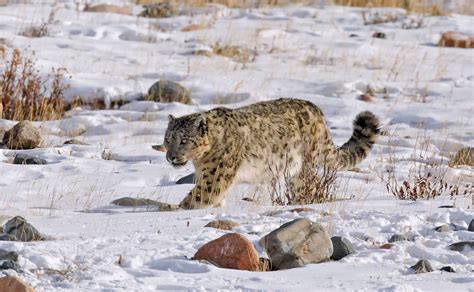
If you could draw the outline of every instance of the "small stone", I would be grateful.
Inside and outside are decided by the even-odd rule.
[[[303,218],[294,220],[283,225],[269,234],[260,239],[259,244],[264,247],[271,260],[273,269],[277,270],[286,269],[303,266],[307,264],[323,262],[328,260],[333,253],[333,246],[331,240],[321,224],[313,222],[306,218]]]
[[[449,249],[455,251],[461,252],[470,250],[474,250],[474,241],[464,241],[460,242],[454,243],[448,246]]]
[[[195,173],[191,173],[193,174],[190,174],[177,180],[176,183],[177,184],[195,184]]]
[[[153,200],[144,198],[138,198],[124,197],[115,200],[110,203],[112,204],[122,206],[134,207],[143,206],[159,206],[163,203]]]
[[[401,241],[407,241],[408,239],[409,238],[405,235],[398,234],[394,234],[388,241],[390,243]]]
[[[386,243],[381,246],[379,247],[382,249],[390,249],[394,246],[396,246],[392,243]]]
[[[14,127],[4,133],[3,140],[4,144],[10,149],[16,149],[14,150],[23,149],[33,149],[39,146],[41,142],[41,136],[39,130],[34,127],[30,121],[22,121],[17,123]]]
[[[236,233],[231,233],[222,236],[214,240],[207,243],[200,248],[198,250],[194,256],[194,260],[205,260],[219,267],[233,269],[254,271],[258,271],[260,263],[257,251],[251,242],[247,238],[240,234]]]
[[[86,143],[76,139],[70,139],[72,140],[68,140],[63,143],[63,145],[90,145]]]
[[[288,212],[294,212],[298,213],[307,212],[315,212],[315,210],[311,208],[303,207],[299,208],[296,208],[288,210]]]
[[[209,227],[224,230],[230,230],[235,227],[239,226],[240,224],[230,220],[214,220],[205,225],[204,227]]]
[[[161,80],[156,82],[149,88],[148,93],[145,97],[145,100],[156,101],[156,102],[167,103],[176,102],[185,104],[189,104],[191,103],[189,90],[185,88],[181,85],[177,83],[171,81],[165,80]]]
[[[447,271],[445,272],[455,273],[455,271],[453,267],[449,266],[445,266],[439,269],[442,271]]]
[[[335,236],[331,238],[331,239],[333,246],[333,253],[331,257],[332,260],[339,260],[350,254],[354,253],[356,251],[355,250],[351,242],[347,239],[343,237],[339,236]]]
[[[455,208],[455,206],[453,205],[443,205],[441,206],[437,207],[439,208]]]
[[[17,272],[21,272],[22,271],[21,267],[17,263],[13,261],[7,260],[8,261],[3,261],[0,265],[0,270],[9,270],[9,269],[13,270]]]
[[[41,240],[43,239],[38,230],[29,223],[21,216],[16,216],[5,223],[3,228],[5,234],[13,236],[18,241],[26,241],[24,242]]]
[[[386,38],[386,34],[382,32],[374,32],[372,36],[373,38],[377,38],[384,39]]]
[[[363,94],[359,96],[358,99],[365,102],[371,102],[373,101],[373,97],[371,95],[367,94]]]
[[[35,290],[34,288],[30,286],[30,285],[19,278],[14,276],[6,276],[1,278],[0,279],[0,291],[11,292],[34,292]]]
[[[5,249],[0,249],[0,261],[5,260],[7,260],[17,262],[19,256],[17,252],[4,250]]]
[[[433,270],[433,269],[429,261],[425,260],[419,260],[415,265],[410,267],[416,274],[423,273],[432,272]]]
[[[47,161],[43,159],[37,157],[31,156],[27,154],[21,153],[19,153],[15,155],[14,159],[13,164],[26,165],[42,165],[47,164]]]
[[[444,224],[444,225],[439,226],[434,229],[435,231],[440,232],[448,232],[450,231],[450,227],[448,225]]]
[[[468,227],[468,231],[473,232],[474,232],[474,219],[472,219]]]

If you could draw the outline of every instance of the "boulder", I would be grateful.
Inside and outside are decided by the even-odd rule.
[[[41,142],[41,136],[39,130],[35,128],[31,122],[27,121],[22,121],[17,123],[14,127],[4,133],[3,141],[6,146],[10,149],[33,149],[37,147]]]
[[[449,166],[452,167],[460,165],[465,165],[469,166],[474,167],[474,147],[465,147],[456,152],[456,153],[453,159],[449,162]]]
[[[0,279],[0,291],[5,292],[34,292],[35,290],[34,288],[30,286],[30,285],[19,278],[14,276],[6,276],[1,278]]]
[[[410,269],[415,270],[413,271],[417,274],[422,273],[432,272],[433,270],[433,269],[429,261],[425,260],[419,260],[416,264],[410,267]]]
[[[442,34],[441,38],[438,43],[439,48],[440,47],[445,47],[466,48],[474,48],[474,36],[464,33],[452,31],[449,31]]]
[[[176,184],[195,184],[195,173],[191,173],[193,174],[190,174],[181,178],[176,181]]]
[[[47,161],[43,159],[37,157],[31,156],[27,154],[21,153],[19,153],[15,155],[14,159],[13,164],[28,165],[42,165],[47,164]]]
[[[17,252],[4,250],[5,249],[0,249],[0,261],[12,261],[17,262],[19,256]]]
[[[259,259],[258,254],[254,246],[247,238],[240,234],[236,233],[231,233],[220,237],[217,239],[209,242],[199,248],[194,257],[195,260],[205,260],[217,266],[224,268],[254,271],[259,271]]]
[[[394,234],[388,241],[390,243],[401,241],[407,241],[408,239],[409,238],[405,235],[398,234]]]
[[[145,99],[157,102],[166,103],[177,102],[185,104],[191,104],[190,96],[190,92],[180,84],[171,81],[165,80],[161,80],[156,82],[149,88],[148,93],[145,97]]]
[[[355,250],[351,242],[347,239],[343,237],[339,236],[335,236],[331,238],[331,239],[333,246],[333,253],[331,257],[332,260],[339,260],[350,254],[354,253],[356,251]]]
[[[460,242],[454,243],[448,246],[449,249],[455,251],[462,252],[466,250],[474,250],[474,241],[464,241]]]
[[[13,236],[17,241],[26,241],[24,242],[31,241],[41,240],[43,239],[38,230],[29,223],[21,216],[16,216],[9,220],[4,224],[3,228],[3,232],[10,238]]]
[[[474,219],[472,219],[468,227],[468,231],[473,232],[474,232]]]
[[[231,220],[214,220],[205,225],[204,227],[209,227],[224,230],[230,230],[235,227],[241,225]]]
[[[333,246],[331,240],[321,224],[313,222],[306,218],[301,218],[287,223],[262,238],[259,242],[265,249],[270,258],[272,264],[272,268],[277,270],[298,267],[312,263],[317,263],[329,260],[333,252]]]
[[[130,8],[128,7],[119,6],[110,4],[102,4],[91,6],[87,4],[86,5],[84,9],[85,12],[90,12],[111,13],[127,15],[131,14]]]
[[[177,12],[175,8],[169,3],[157,3],[153,4],[145,5],[143,7],[144,9],[138,16],[150,18],[160,18],[171,17],[177,14]]]
[[[442,271],[448,272],[452,273],[455,273],[455,271],[453,267],[449,266],[443,266],[443,267],[439,269]]]

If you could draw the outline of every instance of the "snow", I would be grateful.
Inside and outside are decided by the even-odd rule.
[[[238,290],[351,291],[355,290],[404,291],[473,291],[474,251],[455,252],[447,249],[448,244],[474,238],[467,230],[439,233],[432,229],[442,224],[453,223],[465,228],[474,217],[471,194],[453,199],[446,195],[427,201],[399,201],[386,192],[383,177],[390,168],[402,179],[419,166],[438,161],[450,182],[461,184],[474,183],[474,170],[466,166],[447,168],[450,153],[474,144],[474,50],[435,47],[440,36],[446,29],[474,34],[474,16],[455,14],[437,17],[426,16],[421,29],[402,29],[403,21],[374,25],[364,25],[361,13],[365,9],[331,6],[297,6],[254,9],[228,9],[219,5],[187,11],[181,16],[165,19],[148,19],[136,17],[141,7],[133,5],[133,16],[78,12],[74,1],[60,1],[49,37],[29,38],[18,35],[21,31],[48,18],[53,4],[33,3],[0,6],[0,37],[15,47],[35,52],[41,74],[47,75],[53,65],[66,67],[72,78],[66,98],[101,99],[109,106],[113,100],[132,101],[118,109],[94,110],[79,108],[69,111],[63,120],[34,123],[45,136],[41,148],[21,151],[0,149],[0,217],[21,215],[51,239],[40,242],[0,242],[0,248],[18,251],[25,274],[20,274],[39,291],[131,291],[231,289]],[[359,111],[369,110],[378,115],[388,136],[381,136],[370,155],[360,166],[361,172],[340,172],[339,200],[311,206],[316,212],[288,213],[288,207],[271,206],[266,190],[249,185],[239,185],[230,190],[224,207],[193,211],[161,212],[152,207],[117,207],[109,203],[120,197],[142,197],[178,204],[193,185],[175,185],[174,181],[194,171],[191,164],[176,170],[166,162],[165,154],[153,150],[150,146],[162,143],[169,114],[179,116],[224,105],[232,108],[278,97],[292,97],[310,100],[322,108],[336,145],[344,143],[352,133],[352,120]],[[323,224],[330,236],[341,235],[353,243],[356,253],[341,260],[277,272],[250,272],[224,269],[190,260],[199,247],[228,232],[202,227],[212,219],[230,219],[242,224],[233,230],[249,237],[262,255],[259,239],[282,224],[303,216]],[[160,78],[178,82],[190,89],[193,105],[163,104],[138,100]],[[217,42],[247,47],[257,52],[255,60],[242,64],[221,56],[206,57],[192,54],[193,50],[208,49]],[[19,151],[48,160],[48,165],[14,165],[10,162]],[[436,271],[426,274],[414,274],[408,268],[421,259],[429,260]],[[411,241],[397,242],[392,249],[379,249],[394,234],[406,234]],[[210,29],[185,32],[179,30],[190,23],[210,23]],[[357,99],[370,86],[376,94],[371,103]],[[73,137],[90,145],[61,145]],[[0,120],[0,128],[8,129],[14,125],[13,121]],[[457,273],[440,272],[439,267],[451,265]],[[385,32],[387,39],[371,38],[375,31]],[[402,9],[382,9],[396,13],[406,14]],[[245,197],[258,198],[257,202],[241,201]],[[456,205],[452,209],[437,208],[442,205]]]

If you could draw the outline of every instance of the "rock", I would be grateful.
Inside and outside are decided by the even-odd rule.
[[[7,260],[8,261],[3,261],[0,265],[0,270],[9,270],[9,269],[13,270],[17,272],[22,272],[22,270],[18,263],[17,263],[13,261]]]
[[[384,39],[386,38],[386,34],[382,32],[374,32],[372,36],[373,38],[377,38]]]
[[[447,271],[445,272],[455,273],[455,271],[453,267],[449,266],[445,266],[439,269],[442,271]]]
[[[288,210],[288,212],[294,212],[298,213],[307,212],[314,212],[315,210],[311,208],[303,207],[299,208],[296,208]]]
[[[15,241],[17,240],[15,236],[8,234],[0,234],[0,241]]]
[[[366,102],[371,102],[373,101],[373,97],[370,95],[366,93],[363,94],[358,97],[359,100]]]
[[[382,245],[379,247],[382,249],[390,249],[394,246],[396,246],[392,243],[386,243]]]
[[[331,257],[332,260],[339,260],[350,254],[354,253],[355,251],[350,241],[347,239],[340,236],[333,236],[331,239],[333,246],[333,253]]]
[[[455,206],[453,205],[442,205],[437,208],[455,208]]]
[[[452,167],[460,165],[465,165],[469,166],[474,167],[474,147],[467,147],[459,150],[455,155],[453,159],[449,162],[449,166]]]
[[[422,273],[432,272],[433,270],[433,269],[429,261],[425,260],[419,260],[415,265],[410,267],[410,269],[415,270],[413,271],[417,274]]]
[[[390,243],[401,241],[407,241],[408,239],[409,238],[405,235],[395,234],[387,241]]]
[[[208,242],[199,249],[194,256],[194,260],[205,260],[217,266],[224,268],[254,271],[259,271],[259,258],[256,250],[252,243],[247,238],[240,234],[236,233],[231,233],[222,236],[215,240]]]
[[[78,140],[76,139],[72,139],[67,141],[66,141],[62,144],[65,145],[90,145],[86,143]]]
[[[195,182],[195,173],[193,173],[191,174],[181,178],[176,181],[176,184],[194,184]]]
[[[449,225],[443,224],[445,225],[441,225],[435,228],[434,230],[438,232],[449,232],[450,230],[450,229]]]
[[[47,161],[43,159],[28,155],[29,154],[19,153],[15,155],[14,159],[13,164],[28,165],[42,165],[47,164]]]
[[[39,130],[36,129],[31,122],[27,121],[22,121],[17,123],[14,127],[4,133],[3,141],[6,146],[10,149],[32,149],[38,147],[41,141],[41,136]]]
[[[0,278],[0,291],[5,292],[35,292],[34,288],[30,286],[30,285],[19,278],[14,276],[7,276]]]
[[[19,256],[17,252],[4,250],[5,249],[0,249],[0,261],[5,260],[7,260],[17,262]]]
[[[464,241],[460,242],[454,243],[448,246],[449,249],[455,251],[462,252],[466,250],[474,250],[474,241]]]
[[[130,8],[128,7],[119,6],[115,5],[107,4],[101,4],[93,6],[86,4],[86,5],[84,9],[85,12],[92,12],[109,13],[113,13],[126,15],[130,15],[131,13]]]
[[[468,227],[468,231],[473,232],[474,232],[474,219],[472,219]]]
[[[144,5],[144,9],[138,16],[150,18],[162,18],[169,17],[173,16],[177,14],[177,12],[171,4],[167,3],[158,3],[154,4]]]
[[[302,266],[307,264],[327,261],[333,253],[333,248],[331,240],[321,224],[313,222],[306,218],[302,218],[287,223],[260,239],[259,244],[264,247],[271,260],[273,269],[279,270]]]
[[[41,240],[43,239],[38,230],[29,223],[21,216],[15,216],[15,217],[6,222],[3,227],[5,234],[10,235],[14,237],[16,241],[26,241],[24,242],[31,241]]]
[[[474,36],[464,33],[452,31],[448,31],[448,32],[443,33],[439,42],[438,41],[438,46],[441,47],[445,47],[466,48],[474,48]]]
[[[146,100],[150,100],[158,102],[166,103],[177,102],[185,104],[189,104],[191,103],[189,90],[177,83],[165,80],[161,80],[156,82],[149,88],[148,93],[145,97]]]
[[[214,220],[205,225],[204,227],[210,227],[223,230],[230,230],[234,227],[240,226],[240,224],[230,220]]]
[[[161,145],[152,145],[152,149],[156,150],[157,151],[163,152],[167,152],[167,150],[165,146],[160,144]]]
[[[122,206],[128,206],[132,207],[143,206],[159,206],[163,203],[153,200],[144,198],[138,198],[125,197],[114,200],[110,203],[115,205]]]

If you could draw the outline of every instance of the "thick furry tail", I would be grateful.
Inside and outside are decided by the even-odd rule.
[[[349,169],[353,168],[365,158],[367,157],[380,132],[380,126],[378,118],[372,113],[368,111],[364,111],[357,115],[353,123],[353,133],[350,139],[337,150],[336,157],[336,164],[338,169]]]

